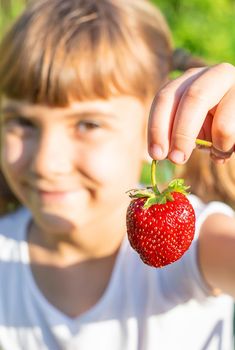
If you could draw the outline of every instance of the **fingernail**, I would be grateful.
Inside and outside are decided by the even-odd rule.
[[[154,144],[153,146],[152,144],[151,151],[152,155],[153,153],[153,158],[155,159],[159,159],[158,160],[163,158],[163,151],[161,147],[161,146]]]
[[[169,155],[169,159],[173,161],[175,163],[184,163],[185,161],[185,154],[181,151],[177,150],[173,150]]]

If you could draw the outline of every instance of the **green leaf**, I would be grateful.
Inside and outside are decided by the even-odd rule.
[[[179,192],[185,194],[189,193],[187,191],[190,187],[191,186],[186,186],[184,183],[184,179],[175,179],[171,181],[168,186],[168,191],[172,192],[176,191],[174,192]]]
[[[158,198],[156,197],[151,197],[153,198],[148,198],[143,207],[145,209],[147,209],[154,204],[158,204]]]
[[[174,201],[174,199],[171,193],[169,192],[167,192],[166,195],[167,200],[170,201]]]
[[[139,189],[133,189],[126,192],[127,193],[129,193],[129,196],[132,198],[146,198],[146,197],[148,198],[154,196],[154,191],[153,193],[152,187],[147,187],[149,188]]]

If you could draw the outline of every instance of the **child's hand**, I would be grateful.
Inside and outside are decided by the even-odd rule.
[[[195,146],[195,141],[197,137],[207,140],[212,140],[213,146],[211,153],[213,159],[222,162],[231,156],[234,150],[235,138],[235,67],[227,63],[223,63],[211,67],[191,69],[187,71],[180,77],[164,86],[159,92],[155,98],[151,110],[149,124],[149,153],[152,158],[159,160],[167,157],[174,162],[181,164],[188,160]]]

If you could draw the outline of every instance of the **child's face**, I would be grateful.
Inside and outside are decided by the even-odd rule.
[[[82,102],[74,102],[65,108],[54,108],[43,105],[32,105],[22,101],[4,100],[3,107],[1,149],[2,169],[9,184],[19,198],[32,212],[35,219],[41,226],[59,230],[63,228],[62,222],[67,222],[78,228],[91,224],[97,225],[108,217],[124,212],[129,201],[126,191],[136,185],[138,178],[146,146],[145,137],[145,129],[147,109],[140,101],[132,97],[116,97],[109,100],[101,100]]]

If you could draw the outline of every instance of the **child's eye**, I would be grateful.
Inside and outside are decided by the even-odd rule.
[[[100,124],[96,122],[87,120],[85,121],[79,121],[76,126],[78,131],[79,132],[83,133],[95,130],[100,128]]]
[[[19,116],[18,117],[12,118],[12,122],[21,127],[25,127],[29,128],[30,127],[34,127],[34,125],[29,119]]]
[[[23,134],[27,133],[27,134],[31,132],[35,129],[35,125],[27,118],[19,116],[15,116],[17,117],[11,117],[2,122],[4,123],[3,124],[10,132]]]

